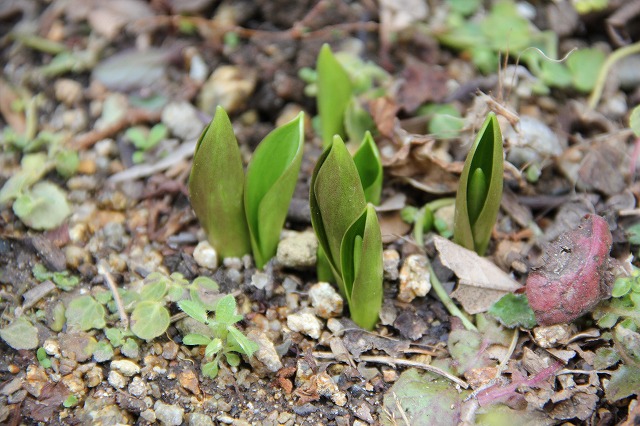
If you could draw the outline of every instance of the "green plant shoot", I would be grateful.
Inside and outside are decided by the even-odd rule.
[[[246,178],[244,173],[239,149],[229,117],[219,106],[212,121],[205,129],[197,144],[189,184],[192,206],[206,233],[210,242],[223,257],[239,257],[252,251],[258,268],[262,268],[276,252],[280,231],[284,223],[288,207],[292,197],[301,163],[304,134],[302,113],[292,121],[271,132],[258,146],[248,167]]]
[[[474,142],[465,162],[456,196],[454,223],[454,241],[459,244],[482,255],[486,252],[492,229],[496,220],[502,196],[504,163],[503,156],[502,136],[495,113],[490,113],[485,121]]]
[[[217,376],[219,369],[219,363],[223,355],[226,359],[227,363],[232,366],[238,366],[241,358],[236,354],[244,354],[249,357],[259,348],[257,344],[245,336],[241,331],[236,328],[235,324],[244,318],[236,313],[236,302],[233,295],[227,295],[218,301],[215,311],[215,318],[210,318],[205,307],[197,301],[185,300],[178,302],[179,307],[192,318],[210,327],[212,337],[200,334],[187,334],[183,339],[183,343],[187,345],[205,345],[205,357],[211,360],[202,366],[204,375],[213,378]]]
[[[218,107],[212,121],[204,130],[196,146],[189,182],[189,189],[192,207],[207,235],[209,241],[222,257],[240,257],[250,252],[251,247],[248,227],[245,218],[243,191],[244,187],[244,174],[240,152],[229,117],[223,108]]]
[[[354,155],[353,158],[361,180],[365,196],[366,201],[376,205],[380,203],[383,175],[383,169],[378,148],[370,132],[366,131],[362,143]]]
[[[334,135],[345,136],[344,117],[353,94],[353,88],[349,75],[332,53],[331,49],[328,44],[324,44],[321,49],[317,61],[317,107],[321,122],[321,134],[323,142],[323,147],[326,149],[332,142]]]
[[[352,318],[359,326],[372,330],[377,320],[382,301],[382,244],[380,230],[375,210],[371,204],[367,205],[356,166],[340,136],[335,136],[332,144],[320,157],[312,175],[310,195],[310,206],[313,227],[340,289],[350,307]]]

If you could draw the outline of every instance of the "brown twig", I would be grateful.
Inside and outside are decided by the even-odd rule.
[[[128,329],[129,324],[129,320],[127,315],[125,311],[123,303],[117,290],[117,286],[112,276],[109,271],[105,261],[100,261],[97,267],[98,272],[104,279],[105,283],[112,293],[122,325],[125,330]]]
[[[72,149],[80,150],[89,148],[99,141],[114,135],[128,127],[143,123],[160,121],[161,115],[160,111],[150,111],[142,109],[132,109],[127,112],[124,117],[102,129],[98,130],[92,130],[76,137],[72,142]]]

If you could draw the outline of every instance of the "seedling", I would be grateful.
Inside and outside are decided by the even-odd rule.
[[[454,241],[466,248],[476,251],[479,255],[483,255],[486,251],[497,216],[502,196],[504,163],[503,154],[502,137],[495,113],[489,113],[468,154],[464,165],[456,197],[454,224]]]
[[[196,146],[193,165],[189,181],[189,187],[192,206],[212,245],[224,257],[239,257],[252,251],[257,268],[262,268],[275,255],[280,233],[285,221],[288,207],[292,197],[301,163],[304,139],[303,116],[302,112],[292,121],[272,131],[258,146],[249,165],[245,176],[238,146],[229,117],[219,106],[212,121],[204,130]]]
[[[149,151],[158,145],[158,143],[165,139],[168,135],[168,129],[164,124],[158,123],[150,129],[141,126],[131,127],[125,133],[125,137],[134,145],[137,150],[133,155],[132,159],[134,163],[140,163],[144,161],[145,152]]]
[[[36,354],[38,361],[43,368],[51,368],[52,364],[52,363],[47,354],[44,348],[41,347],[37,349]]]
[[[310,194],[310,204],[313,227],[333,273],[341,293],[349,304],[352,318],[359,326],[371,330],[377,321],[382,301],[382,244],[380,230],[375,210],[371,204],[366,204],[365,196],[356,166],[340,136],[335,136],[331,145],[320,157],[312,175]]]
[[[78,277],[70,274],[68,270],[57,272],[49,272],[43,264],[37,263],[32,268],[32,272],[34,276],[38,281],[42,282],[47,280],[51,280],[55,283],[57,287],[65,291],[70,291],[78,285],[80,281]]]
[[[223,355],[230,366],[238,366],[240,362],[240,355],[252,356],[255,351],[259,349],[258,345],[243,334],[235,325],[244,318],[236,313],[236,302],[233,295],[225,295],[216,305],[214,318],[209,317],[208,310],[200,302],[185,300],[181,301],[177,304],[187,315],[201,323],[208,325],[212,332],[213,337],[206,336],[201,334],[187,334],[183,339],[183,343],[187,345],[205,345],[205,358],[210,360],[202,366],[202,374],[213,379],[217,376]]]

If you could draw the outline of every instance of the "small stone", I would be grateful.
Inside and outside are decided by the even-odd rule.
[[[152,409],[148,409],[140,413],[141,418],[145,420],[150,423],[155,423],[157,418],[156,417],[155,411]]]
[[[259,290],[263,290],[273,283],[272,277],[268,274],[263,272],[257,272],[252,275],[251,280],[251,284]]]
[[[126,378],[124,377],[119,373],[116,371],[112,370],[109,372],[108,379],[108,383],[116,389],[121,389],[125,387],[126,385]]]
[[[428,261],[425,255],[414,254],[409,256],[405,261],[399,273],[400,285],[399,293],[397,298],[402,302],[409,303],[416,297],[424,297],[431,290],[430,276],[428,266]]]
[[[345,326],[337,319],[335,318],[329,318],[327,321],[327,328],[332,332],[334,336],[341,337],[344,333]]]
[[[326,397],[332,400],[336,405],[340,406],[344,406],[347,401],[345,393],[341,391],[335,382],[334,382],[326,371],[324,371],[316,376],[317,393]]]
[[[383,378],[384,382],[388,383],[392,383],[396,381],[398,379],[398,375],[396,371],[394,370],[388,369],[384,369],[382,373]]]
[[[191,104],[187,102],[171,102],[162,111],[161,121],[171,132],[175,136],[184,140],[192,140],[198,138],[202,130],[203,124],[199,118],[197,109]]]
[[[144,397],[147,393],[147,389],[146,385],[144,381],[141,377],[137,376],[132,379],[132,381],[128,387],[129,393],[134,396],[140,398]]]
[[[310,309],[305,309],[299,312],[289,315],[287,319],[287,324],[290,329],[295,332],[299,332],[305,334],[314,339],[319,339],[322,326],[320,321]]]
[[[95,387],[102,383],[103,379],[103,369],[97,366],[95,366],[85,373],[85,381],[87,386],[91,388]]]
[[[154,408],[157,420],[162,424],[166,426],[178,426],[182,424],[184,413],[184,409],[178,406],[174,405],[166,404],[161,401],[156,401]]]
[[[0,390],[0,394],[7,396],[12,394],[16,392],[22,388],[23,382],[23,378],[21,377],[15,377],[15,378],[5,384]]]
[[[179,349],[179,345],[173,341],[171,340],[163,344],[162,355],[163,358],[169,360],[174,360],[177,356]]]
[[[135,362],[128,360],[116,360],[111,362],[111,369],[116,370],[121,373],[125,376],[130,377],[139,373],[140,373],[140,368]]]
[[[223,259],[223,264],[227,269],[231,269],[239,271],[242,270],[243,266],[243,262],[241,258],[233,257],[227,257]]]
[[[224,65],[217,68],[212,74],[200,90],[200,94],[198,100],[198,108],[208,114],[213,115],[217,106],[221,106],[230,115],[240,110],[254,90],[257,82],[257,75],[252,69],[243,69],[237,66],[229,65]]]
[[[60,346],[58,341],[53,339],[46,339],[42,346],[46,353],[50,356],[59,357],[60,355]]]
[[[333,317],[337,317],[341,315],[343,310],[343,299],[336,291],[334,287],[330,284],[325,282],[320,282],[313,285],[309,291],[309,298],[316,314],[320,317],[327,319]]]
[[[383,263],[384,279],[394,281],[398,279],[399,273],[400,254],[395,250],[389,249],[383,251]]]
[[[567,341],[571,337],[572,333],[571,326],[567,324],[558,324],[556,325],[535,327],[533,330],[534,338],[535,342],[541,347],[546,349],[554,347]]]
[[[318,245],[318,241],[313,231],[298,232],[290,231],[279,243],[277,249],[276,259],[279,264],[287,268],[298,269],[307,269],[316,265],[317,260],[316,256]]]
[[[82,99],[83,93],[83,86],[78,82],[74,80],[68,79],[57,79],[54,85],[54,90],[56,99],[61,102],[69,106],[73,105],[77,103]]]
[[[217,269],[218,265],[218,258],[216,250],[212,247],[208,241],[200,241],[194,249],[193,256],[196,262],[200,267],[207,268],[213,270]]]
[[[192,413],[189,415],[188,424],[190,426],[214,426],[214,423],[210,416],[207,415],[202,413]]]
[[[254,354],[250,361],[254,358],[261,362],[266,368],[270,372],[274,373],[281,369],[283,365],[273,343],[264,332],[252,328],[247,334],[247,337],[259,345],[259,349]]]
[[[178,381],[182,387],[190,391],[195,395],[199,395],[201,392],[199,387],[199,383],[198,378],[194,371],[189,369],[183,371],[178,374]]]

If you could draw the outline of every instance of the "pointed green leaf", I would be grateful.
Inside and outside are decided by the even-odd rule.
[[[375,128],[375,124],[369,112],[363,107],[355,96],[352,96],[350,102],[349,102],[345,112],[344,122],[345,130],[348,140],[353,141],[362,141],[369,129]]]
[[[208,317],[206,309],[202,305],[196,301],[190,300],[182,300],[178,302],[179,308],[188,315],[199,322],[206,324],[208,323]]]
[[[353,160],[340,137],[336,136],[330,147],[323,152],[316,165],[311,179],[310,198],[311,220],[320,245],[326,254],[337,278],[341,276],[340,252],[343,236],[355,220],[361,216],[366,204],[365,198],[357,169]],[[341,292],[344,290],[340,282]]]
[[[324,44],[319,52],[317,63],[317,72],[318,76],[317,81],[318,92],[317,97],[317,106],[321,122],[321,130],[323,145],[326,149],[332,142],[334,135],[345,136],[344,129],[344,119],[346,110],[352,97],[353,89],[349,76],[346,71],[334,56],[328,44]]]
[[[211,340],[210,341],[205,349],[205,356],[206,358],[210,358],[217,353],[222,349],[222,342],[220,338],[216,338]]]
[[[217,376],[219,370],[219,366],[217,362],[217,360],[207,363],[202,366],[202,371],[203,375],[213,379]]]
[[[231,325],[228,329],[230,335],[235,341],[242,350],[243,353],[250,357],[253,353],[259,349],[258,345],[243,334],[236,328]]]
[[[233,353],[226,353],[225,356],[228,364],[233,367],[237,367],[240,363],[241,359],[240,358],[237,354]]]
[[[381,232],[376,213],[372,204],[368,204],[360,217],[355,220],[344,236],[342,243],[341,254],[342,276],[352,319],[360,326],[366,329],[373,329],[378,319],[378,315],[382,304],[382,291],[383,273]]]
[[[208,345],[213,340],[209,337],[201,334],[191,333],[192,334],[187,334],[183,339],[183,344],[188,345]]]
[[[379,151],[371,133],[367,131],[364,136],[362,143],[354,155],[353,158],[360,177],[365,196],[366,201],[376,205],[380,204],[381,189],[382,191],[383,170]]]
[[[229,294],[224,297],[218,301],[216,308],[215,317],[216,322],[221,324],[230,325],[234,324],[239,321],[242,320],[242,316],[236,314],[236,301],[233,295]]]
[[[244,188],[244,173],[240,153],[230,120],[224,109],[218,107],[212,121],[204,130],[196,146],[189,182],[189,188],[191,203],[196,215],[204,229],[211,244],[222,257],[240,257],[250,252],[250,239],[245,217],[243,194]]]
[[[454,241],[464,247],[475,251],[482,256],[486,251],[497,216],[502,196],[504,160],[503,155],[502,137],[495,113],[489,113],[468,154],[464,165],[456,197],[454,224]]]
[[[271,132],[259,145],[255,151],[247,170],[244,200],[254,258],[257,267],[261,268],[275,255],[280,235],[297,181],[301,163],[304,139],[304,116],[301,112],[295,119]]]
[[[332,267],[328,258],[321,245],[319,245],[317,251],[316,275],[319,282],[324,282],[335,283],[336,281]]]

